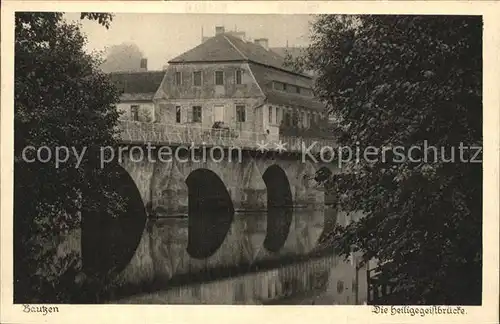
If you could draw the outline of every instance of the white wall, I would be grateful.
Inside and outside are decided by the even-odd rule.
[[[153,102],[124,102],[116,104],[118,111],[122,113],[119,120],[134,120],[131,111],[131,106],[135,105],[139,106],[139,121],[144,122],[154,122],[155,120],[154,106]]]

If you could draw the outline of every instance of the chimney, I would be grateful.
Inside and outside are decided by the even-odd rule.
[[[142,58],[140,62],[140,70],[143,71],[147,71],[147,58]]]
[[[224,26],[216,26],[215,29],[215,35],[219,35],[224,33],[225,31],[225,30]]]
[[[259,39],[255,39],[255,43],[261,46],[267,50],[269,50],[268,41],[268,39],[266,38],[261,38]]]

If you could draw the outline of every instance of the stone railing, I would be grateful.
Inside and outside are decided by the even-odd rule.
[[[152,145],[185,145],[235,147],[250,150],[260,150],[284,152],[302,152],[314,145],[309,151],[317,153],[322,147],[327,146],[335,147],[335,142],[331,140],[308,138],[303,138],[291,136],[276,136],[261,133],[242,131],[232,129],[203,127],[191,124],[185,125],[149,123],[126,121],[120,121],[119,125],[120,137],[122,143],[140,145],[148,143]]]

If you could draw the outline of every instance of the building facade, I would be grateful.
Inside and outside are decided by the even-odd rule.
[[[202,128],[221,127],[238,132],[252,132],[275,137],[288,128],[310,129],[325,117],[324,105],[314,98],[312,89],[313,83],[311,76],[297,73],[284,66],[284,58],[268,48],[268,39],[258,39],[253,42],[245,41],[244,33],[224,32],[223,27],[216,27],[216,36],[209,38],[205,38],[201,44],[171,60],[165,72],[165,76],[154,98],[155,106],[158,107],[156,119],[160,123],[185,125]]]

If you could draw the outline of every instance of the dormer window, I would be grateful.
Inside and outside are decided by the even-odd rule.
[[[274,89],[282,91],[284,90],[284,84],[280,82],[274,82]]]
[[[312,90],[310,89],[304,88],[302,89],[301,90],[302,94],[308,96],[312,96]]]
[[[215,84],[218,85],[223,85],[224,83],[224,76],[223,71],[215,71]]]

